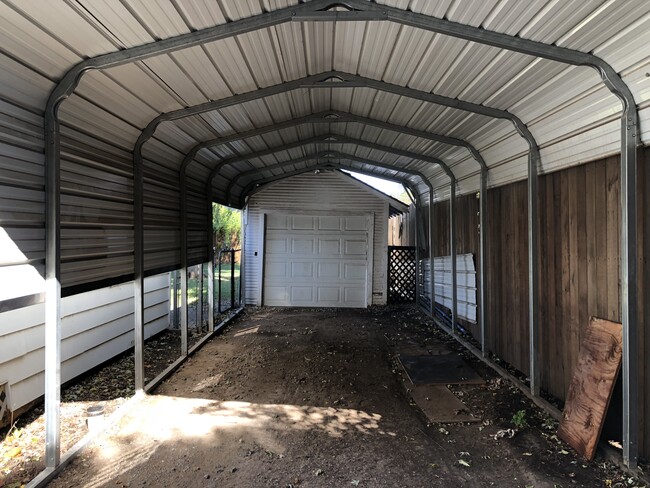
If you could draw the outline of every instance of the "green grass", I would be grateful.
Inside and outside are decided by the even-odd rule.
[[[231,271],[230,263],[225,263],[222,265],[221,288],[221,296],[222,302],[229,301],[231,297],[230,275]],[[200,281],[198,278],[194,277],[188,280],[188,306],[198,302]],[[214,278],[214,291],[215,301],[218,301],[218,268],[215,267]],[[234,272],[234,277],[237,281],[240,277],[240,264],[236,262]],[[205,276],[203,295],[205,301],[207,299],[207,276]],[[170,289],[170,300],[173,304],[173,280]],[[236,288],[235,293],[238,294],[238,283],[236,283]],[[179,288],[179,303],[180,301],[180,286]]]

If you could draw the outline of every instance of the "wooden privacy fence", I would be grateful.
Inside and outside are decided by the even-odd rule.
[[[416,256],[415,247],[407,246],[388,246],[388,303],[395,303],[413,302],[416,298]]]

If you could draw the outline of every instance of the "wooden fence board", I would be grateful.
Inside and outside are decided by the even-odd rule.
[[[592,317],[582,343],[578,362],[573,375],[564,409],[562,421],[558,430],[558,436],[567,442],[582,456],[587,459],[593,459],[615,383],[620,369],[622,350],[622,325],[618,323]]]

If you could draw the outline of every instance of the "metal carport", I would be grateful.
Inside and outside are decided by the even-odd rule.
[[[455,192],[488,194],[488,187],[528,178],[528,305],[531,393],[540,394],[537,175],[620,152],[621,207],[620,300],[624,333],[623,398],[624,461],[631,467],[637,465],[639,383],[636,340],[639,336],[637,309],[637,147],[649,139],[639,128],[638,106],[648,118],[644,71],[650,60],[643,48],[650,14],[646,2],[535,2],[525,5],[509,0],[476,3],[331,1],[192,4],[181,2],[99,4],[65,1],[47,6],[6,1],[3,5],[5,75],[1,86],[7,105],[44,119],[46,363],[47,464],[52,470],[59,464],[58,419],[61,351],[60,303],[62,290],[87,289],[134,278],[136,387],[143,391],[143,282],[145,275],[209,260],[211,247],[206,239],[207,209],[212,200],[241,206],[256,184],[324,165],[339,166],[404,181],[416,195],[420,211],[438,200],[450,198],[450,249],[455,256]],[[62,257],[62,244],[110,226],[133,239],[133,244],[95,254],[80,248]],[[99,171],[108,182],[116,174],[123,183],[98,193],[89,182]],[[79,266],[103,268],[102,279],[74,278]],[[6,186],[39,190],[39,183],[20,184],[9,174]],[[481,259],[481,309],[485,303],[485,259]],[[99,207],[99,216],[84,221],[84,208]],[[487,229],[485,199],[481,198],[481,229]],[[481,232],[481,256],[490,247],[486,232]],[[485,348],[485,313],[481,313],[481,342]],[[620,118],[620,136],[613,141],[612,128]],[[80,181],[69,177],[88,168]]]

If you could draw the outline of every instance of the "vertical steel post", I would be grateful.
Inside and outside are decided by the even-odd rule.
[[[171,274],[173,281],[172,291],[173,295],[172,300],[172,304],[173,310],[171,324],[172,326],[176,326],[178,319],[178,275],[177,271],[172,271]]]
[[[246,301],[245,274],[246,259],[245,254],[245,243],[246,221],[244,212],[247,212],[247,207],[244,207],[240,214],[240,227],[241,231],[240,240],[240,247],[241,251],[240,262],[240,306],[244,306]]]
[[[181,242],[181,318],[181,356],[186,356],[188,352],[188,250],[187,231],[188,233],[187,218],[187,187],[185,171],[180,171],[180,214],[181,234],[180,238]]]
[[[528,236],[529,240],[528,251],[529,281],[529,338],[530,372],[530,388],[532,396],[539,396],[541,376],[539,365],[539,295],[538,291],[539,281],[539,260],[538,225],[538,172],[539,152],[530,151],[528,162]]]
[[[623,327],[623,358],[622,362],[623,382],[623,460],[628,467],[636,468],[638,461],[638,402],[639,398],[637,346],[638,342],[637,289],[637,200],[636,178],[637,170],[637,119],[636,108],[626,104],[623,113],[621,131],[620,189],[621,203],[621,271],[621,319]]]
[[[487,228],[486,220],[487,216],[487,181],[488,173],[487,168],[482,168],[480,178],[479,215],[479,228],[480,232],[479,236],[480,256],[480,282],[479,286],[480,302],[479,316],[481,343],[481,353],[484,358],[486,355],[486,316],[487,310],[486,275],[487,271],[486,254]]]
[[[420,262],[419,243],[419,239],[418,235],[419,231],[418,227],[419,219],[418,203],[416,201],[413,207],[415,213],[414,217],[415,225],[415,229],[414,235],[415,243],[415,297],[416,305],[419,309],[420,303],[420,285],[419,281],[420,273]]]
[[[145,381],[144,364],[144,202],[143,198],[144,188],[142,160],[134,157],[133,175],[134,221],[134,323],[135,375],[135,386],[136,392],[144,392]]]
[[[214,257],[212,213],[211,188],[208,182],[206,193],[207,209],[207,220],[206,224],[208,252],[208,311],[208,330],[210,333],[214,331]]]
[[[45,385],[46,467],[51,468],[58,467],[60,460],[60,397],[61,375],[61,309],[60,226],[60,147],[59,126],[57,118],[57,106],[53,107],[48,107],[45,117],[46,187],[46,216],[45,305]]]
[[[235,249],[231,250],[231,309],[234,308],[235,302]]]
[[[218,256],[218,313],[221,314],[222,312],[221,304],[222,290],[222,284],[221,280],[222,276],[221,270],[222,272],[222,255],[223,253],[220,249]]]
[[[431,317],[435,317],[435,288],[434,255],[434,245],[435,241],[434,232],[434,203],[433,190],[432,186],[429,186],[429,244],[428,242],[430,259],[430,293],[431,297],[430,312]]]
[[[197,310],[196,327],[200,330],[203,326],[203,312],[204,302],[203,297],[204,287],[203,264],[197,266],[200,270],[200,278],[197,283]]]
[[[452,308],[451,313],[452,325],[451,329],[453,334],[456,334],[457,314],[457,259],[456,236],[456,179],[452,175],[450,183],[450,197],[449,216],[450,220],[449,224],[450,244],[452,282]]]

